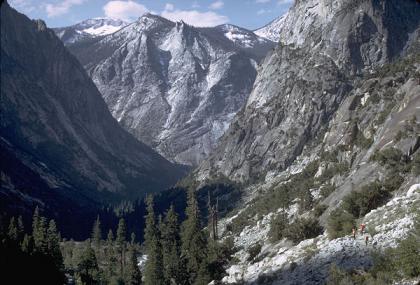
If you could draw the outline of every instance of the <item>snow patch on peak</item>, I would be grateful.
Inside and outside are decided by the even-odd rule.
[[[87,29],[86,29],[82,31],[91,35],[99,36],[111,34],[121,29],[122,28],[121,26],[103,25],[104,26],[96,27],[91,27]]]

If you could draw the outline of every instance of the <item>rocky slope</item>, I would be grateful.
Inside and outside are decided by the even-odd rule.
[[[223,282],[237,284],[326,284],[332,263],[363,280],[374,262],[374,256],[383,250],[395,247],[413,230],[414,218],[418,217],[420,161],[420,55],[418,51],[420,40],[420,10],[416,1],[297,1],[281,21],[278,48],[262,62],[252,93],[245,106],[234,119],[214,154],[200,165],[191,177],[202,184],[222,176],[243,183],[243,199],[240,207],[219,224],[224,238],[233,237],[236,251],[235,260],[228,268]],[[333,237],[332,219],[345,223],[343,216],[337,215],[337,209],[351,216],[352,221],[341,237]],[[366,247],[361,236],[354,240],[350,238],[352,224],[366,223],[370,242]],[[365,212],[349,212],[358,207],[349,197],[358,197],[360,203],[370,203]],[[302,228],[304,219],[314,220],[322,227]],[[289,234],[294,230],[298,227],[301,238],[294,243]],[[394,284],[416,284],[420,280],[416,277]],[[368,197],[376,192],[383,196],[374,202]],[[286,222],[279,223],[279,217],[285,217]],[[312,230],[313,237],[303,237]],[[359,284],[347,279],[347,284]],[[389,284],[378,280],[378,284]]]
[[[127,132],[123,130],[109,112],[106,105],[94,84],[74,56],[70,54],[52,30],[48,29],[41,20],[33,21],[11,8],[6,2],[1,7],[1,114],[0,143],[2,156],[0,197],[2,211],[8,209],[17,212],[27,209],[31,211],[36,204],[55,213],[71,213],[74,208],[86,210],[100,202],[110,202],[116,199],[142,197],[145,193],[163,190],[176,182],[185,172],[184,168],[169,162],[145,145],[139,142]]]
[[[270,40],[274,42],[279,42],[280,38],[280,31],[283,25],[284,15],[280,17],[273,20],[273,21],[266,25],[254,31],[255,34],[259,36]]]
[[[338,1],[326,0],[324,1],[297,1],[281,21],[279,45],[273,53],[266,57],[260,68],[253,90],[245,105],[238,114],[221,140],[219,147],[209,159],[202,163],[196,173],[199,180],[222,175],[236,181],[249,182],[264,178],[270,171],[281,171],[288,167],[301,152],[307,144],[318,136],[353,89],[355,81],[364,73],[397,58],[411,46],[416,44],[415,30],[419,28],[420,12],[416,1]]]
[[[399,244],[413,228],[415,217],[419,216],[418,209],[420,201],[420,123],[420,86],[417,78],[420,73],[420,54],[408,55],[392,64],[387,64],[355,82],[355,87],[339,107],[318,141],[306,146],[301,154],[286,170],[279,172],[274,170],[268,173],[264,180],[245,189],[249,194],[240,210],[235,214],[221,223],[221,229],[225,229],[224,237],[231,236],[235,239],[237,262],[229,267],[223,282],[241,284],[324,284],[332,264],[336,264],[341,268],[363,273],[371,267],[376,253]],[[393,186],[392,196],[383,202],[381,206],[374,208],[357,219],[357,223],[367,224],[367,233],[370,241],[367,247],[364,243],[365,235],[353,240],[350,236],[351,230],[343,237],[330,239],[328,221],[332,211],[343,204],[343,199],[354,191],[372,191],[372,183],[378,183],[384,188]],[[313,216],[317,208],[325,206],[325,210],[318,219],[324,227],[323,233],[314,238],[304,240],[294,245],[285,238],[272,242],[269,232],[273,225],[273,218],[284,211],[280,202],[274,202],[290,181],[294,181],[292,193],[300,192],[303,188],[311,193],[312,205],[309,209],[302,210],[299,198],[292,199],[286,210],[289,221]],[[248,259],[250,249],[256,244],[261,244],[262,248],[253,261]],[[312,175],[302,176],[297,180],[293,180],[294,175],[302,175],[313,162],[316,166]],[[419,278],[398,284],[417,284]]]
[[[181,22],[175,23],[155,15],[147,14],[134,23],[109,36],[94,41],[80,42],[68,47],[84,66],[103,96],[111,112],[121,125],[139,139],[169,159],[183,164],[196,165],[213,151],[220,136],[224,133],[233,117],[248,97],[256,76],[256,67],[260,59],[273,46],[272,42],[258,37],[250,31],[231,25],[224,25],[213,28],[196,28]]]
[[[129,23],[122,20],[117,19],[105,18],[93,18],[81,22],[71,26],[58,28],[53,28],[53,30],[56,34],[63,42],[66,45],[72,44],[79,41],[92,39],[103,36],[111,34],[115,32],[128,25]]]

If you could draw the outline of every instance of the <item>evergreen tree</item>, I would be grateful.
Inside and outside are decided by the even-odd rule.
[[[136,253],[135,249],[131,246],[128,252],[128,262],[126,268],[126,272],[125,285],[140,285],[142,276],[137,264],[137,260]]]
[[[18,232],[17,225],[15,219],[15,217],[11,217],[8,229],[8,236],[11,241],[18,242]]]
[[[161,227],[161,234],[163,265],[164,274],[165,280],[165,284],[179,284],[181,281],[179,262],[180,258],[180,242],[178,221],[178,217],[176,213],[173,204],[167,212],[164,221]]]
[[[134,232],[132,232],[130,238],[130,244],[133,248],[135,246],[136,242],[136,236]]]
[[[212,280],[218,280],[222,279],[224,272],[225,272],[224,267],[228,262],[231,252],[231,248],[234,245],[228,244],[220,244],[219,242],[209,239],[207,246],[207,257],[204,263],[202,263],[202,268],[200,268],[200,272],[199,277],[200,275],[201,280],[210,282]]]
[[[110,229],[108,232],[106,243],[107,249],[111,249],[113,247],[114,237],[112,230]]]
[[[146,217],[145,240],[146,252],[148,256],[145,267],[145,285],[160,285],[164,284],[161,246],[159,233],[156,224],[153,201],[153,199],[151,196],[147,198],[147,213]]]
[[[24,253],[28,253],[28,254],[32,253],[34,246],[32,237],[29,235],[25,234],[21,245],[21,249]]]
[[[299,208],[300,212],[308,211],[308,210],[312,209],[313,203],[313,197],[311,193],[309,187],[308,189],[304,189],[299,192]]]
[[[198,204],[195,193],[195,192],[192,188],[188,194],[188,199],[186,211],[186,215],[187,217],[182,226],[181,239],[182,243],[181,252],[182,257],[186,259],[186,268],[188,276],[189,283],[193,284],[195,280],[200,269],[201,263],[206,257],[205,251],[206,245],[206,241],[205,236],[200,227],[200,218]]]
[[[46,219],[39,214],[39,209],[40,208],[36,207],[33,217],[32,230],[32,235],[34,242],[34,250],[37,252],[46,253],[47,251],[46,229]]]
[[[89,285],[98,284],[100,280],[99,279],[100,274],[98,265],[94,250],[88,245],[83,252],[77,265],[77,271],[81,284],[85,285]]]
[[[17,220],[17,237],[19,242],[23,241],[24,235],[25,235],[25,231],[23,221],[22,216],[19,216]]]
[[[119,255],[120,261],[120,275],[122,278],[124,271],[124,262],[125,256],[124,258],[126,246],[126,227],[125,222],[123,218],[121,218],[118,225],[116,237],[116,244]]]
[[[200,265],[199,271],[198,271],[196,279],[194,281],[194,285],[208,285],[211,281],[212,279],[210,275],[209,268],[209,264],[208,264],[206,259],[203,259],[203,260]]]
[[[99,250],[102,237],[101,226],[99,215],[98,214],[97,218],[94,223],[92,231],[92,237],[91,235],[93,245],[94,247],[97,251]]]
[[[53,260],[58,269],[63,270],[64,268],[63,261],[63,257],[60,248],[60,238],[59,234],[57,230],[56,224],[54,220],[50,220],[47,232],[47,242],[48,254]]]
[[[106,275],[108,280],[110,280],[117,275],[117,263],[118,261],[115,255],[114,248],[114,238],[112,230],[109,230],[106,243],[105,255],[106,263]]]

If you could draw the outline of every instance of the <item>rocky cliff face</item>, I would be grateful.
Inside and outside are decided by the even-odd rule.
[[[235,262],[227,270],[222,282],[230,284],[325,284],[331,275],[332,264],[349,273],[344,282],[357,283],[356,278],[365,278],[375,261],[374,256],[397,246],[414,231],[420,202],[420,123],[420,87],[418,78],[420,73],[420,10],[416,1],[297,1],[288,13],[280,21],[279,46],[262,63],[252,92],[245,105],[234,119],[214,154],[200,165],[192,176],[204,185],[210,179],[226,176],[232,180],[244,182],[241,206],[218,225],[224,237],[232,237],[237,250]],[[290,232],[308,230],[302,220],[313,220],[319,227],[312,228],[313,234],[294,241]],[[355,239],[350,236],[352,226],[364,222],[368,229],[362,235],[359,230]],[[334,236],[334,222],[349,223],[340,235]],[[397,284],[418,284],[418,276]],[[352,203],[356,200],[371,204],[365,207]],[[379,192],[375,198],[379,203],[372,202],[375,191]],[[379,284],[392,283],[377,278]],[[339,217],[340,210],[347,218]],[[364,211],[354,210],[360,206]]]
[[[113,199],[142,197],[145,193],[163,190],[177,181],[184,173],[184,169],[169,162],[145,145],[139,142],[127,132],[123,130],[109,112],[106,105],[94,84],[74,56],[70,54],[52,30],[48,29],[42,21],[32,21],[17,12],[5,3],[1,5],[1,116],[0,141],[2,155],[1,172],[1,203],[2,209],[10,208],[23,209],[24,205],[48,207],[54,211],[67,211],[65,204],[77,205],[81,207],[99,202],[109,202]]]
[[[105,18],[92,18],[94,19],[89,19],[68,27],[54,28],[53,29],[57,36],[62,40],[65,45],[73,44],[79,41],[92,39],[103,36],[111,34],[115,32],[128,25],[129,23],[122,20],[117,19]]]
[[[326,1],[297,1],[290,10],[281,20],[279,31],[279,45],[274,52],[265,59],[260,69],[252,92],[248,99],[245,107],[238,113],[214,154],[200,166],[196,174],[201,179],[223,174],[233,180],[248,182],[261,177],[273,170],[280,171],[290,165],[308,143],[317,137],[325,124],[329,122],[337,109],[353,88],[356,79],[370,70],[399,57],[410,46],[414,44],[413,36],[419,25],[420,13],[416,1]]]
[[[233,117],[248,97],[256,76],[256,67],[260,59],[273,46],[272,42],[261,38],[249,31],[232,25],[225,25],[213,28],[195,28],[182,22],[175,23],[155,15],[146,14],[136,22],[111,35],[97,41],[81,42],[68,47],[84,66],[102,94],[111,112],[121,125],[139,139],[156,150],[170,160],[185,164],[196,165],[215,148],[218,138],[224,133]]]
[[[274,42],[278,42],[280,38],[280,28],[281,30],[283,24],[284,16],[275,19],[271,22],[264,26],[254,31],[255,34],[259,36],[270,40]]]
[[[235,284],[324,284],[329,277],[332,263],[347,271],[361,271],[356,276],[364,275],[375,261],[374,255],[398,246],[401,241],[409,236],[415,227],[420,201],[420,111],[420,86],[418,79],[420,68],[420,55],[417,51],[382,67],[355,81],[353,89],[334,114],[320,140],[305,147],[301,155],[284,171],[273,170],[260,182],[245,189],[252,196],[232,217],[223,221],[221,227],[226,229],[225,236],[233,236],[238,251],[235,255],[238,261],[228,268],[224,282]],[[373,185],[378,185],[382,189],[393,189],[385,201],[361,215],[357,221],[368,226],[364,235],[357,231],[356,240],[350,236],[351,230],[336,238],[332,238],[329,220],[332,211],[343,206],[343,201],[351,193],[373,193]],[[285,211],[290,222],[300,218],[314,217],[314,213],[322,206],[326,209],[317,219],[325,227],[321,233],[293,244],[284,237],[273,241],[271,231],[275,227],[274,218]],[[304,211],[299,204],[299,198],[291,200],[286,211],[279,200],[289,181],[293,181],[290,193],[297,193],[306,188],[312,198],[312,206]],[[248,257],[254,244],[261,244],[261,252],[252,260]],[[418,284],[418,277],[411,280],[404,280],[401,284]],[[303,175],[311,165],[316,165],[312,175]],[[391,281],[377,281],[385,285]],[[299,180],[292,178],[299,174]],[[370,241],[365,244],[366,235]],[[420,38],[417,30],[417,43]]]

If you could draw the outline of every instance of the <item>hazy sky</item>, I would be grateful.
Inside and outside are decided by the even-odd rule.
[[[149,12],[160,15],[173,20],[183,20],[188,23],[197,26],[212,26],[225,23],[229,23],[250,29],[255,29],[264,25],[285,13],[294,1],[292,0],[171,0],[115,0],[111,1],[105,0],[7,0],[11,5],[19,11],[34,19],[43,19],[49,27],[58,27],[71,25],[89,18],[109,16],[107,17],[120,18],[129,21],[134,21],[145,12]]]

